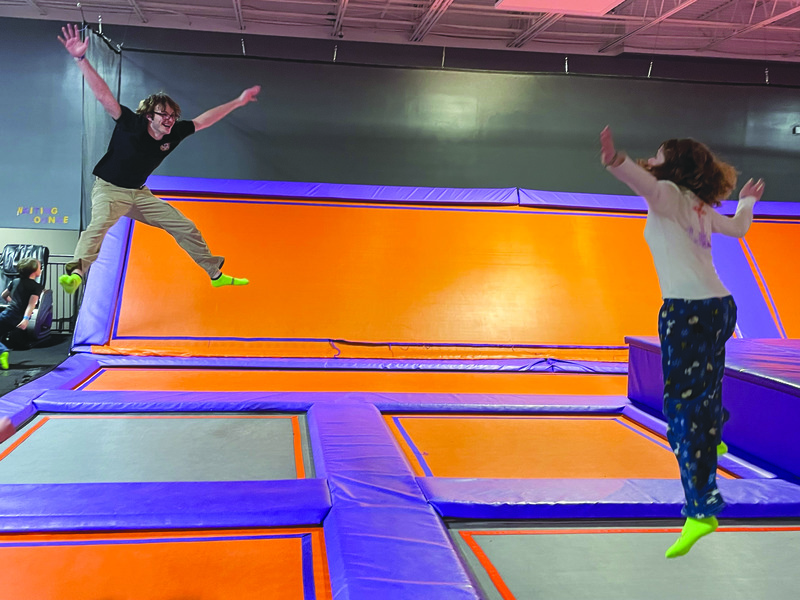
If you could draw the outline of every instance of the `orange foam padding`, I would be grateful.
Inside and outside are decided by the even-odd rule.
[[[679,479],[679,472],[675,458],[666,441],[622,416],[464,416],[386,415],[385,419],[417,475],[456,478],[523,478],[556,479],[605,478],[628,479]]]
[[[513,356],[513,345],[624,347],[624,335],[654,335],[660,296],[654,266],[642,237],[644,218],[593,213],[554,213],[527,208],[492,209],[472,207],[424,208],[409,206],[373,206],[311,202],[186,201],[174,201],[175,206],[199,226],[213,252],[226,256],[225,273],[250,279],[250,286],[213,289],[207,277],[164,231],[136,223],[133,231],[116,334],[108,352],[254,356],[332,356],[337,352],[326,340],[387,344],[504,345]],[[356,346],[347,349],[350,357],[362,351]],[[364,348],[365,356],[374,356],[374,349]],[[489,350],[476,348],[481,357]]]
[[[288,600],[331,599],[331,592],[322,531],[317,529],[269,529],[269,530],[84,534],[32,535],[0,535],[0,597],[51,600],[70,598],[129,600],[157,600],[234,598],[240,600],[283,599]],[[304,589],[304,567],[308,581],[309,568],[313,573],[313,590]]]
[[[96,391],[123,390],[146,391],[261,391],[419,393],[534,394],[563,395],[627,395],[627,376],[602,374],[532,373],[437,372],[379,371],[288,371],[150,368],[105,368],[80,389]]]
[[[796,257],[800,255],[800,222],[754,222],[745,239],[755,258],[761,278],[755,273],[764,294],[768,293],[777,310],[777,315],[788,338],[800,338],[800,310],[797,310],[800,294],[800,278],[798,274]],[[764,298],[771,309],[769,298]],[[766,290],[761,279],[766,281]]]

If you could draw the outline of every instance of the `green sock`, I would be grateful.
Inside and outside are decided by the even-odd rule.
[[[67,294],[71,294],[75,292],[82,283],[82,278],[78,273],[73,273],[68,275],[64,274],[59,277],[59,283],[64,290]]]
[[[0,353],[0,366],[3,370],[7,370],[9,367],[8,358],[9,354],[7,351]]]
[[[728,448],[726,443],[722,441],[717,445],[717,455],[719,456],[723,455],[728,452]]]
[[[236,286],[243,286],[249,284],[249,280],[242,278],[235,278],[224,274],[220,274],[218,278],[210,280],[213,287],[219,287],[231,285]]]
[[[714,516],[702,519],[687,518],[680,537],[666,552],[666,558],[673,558],[687,554],[698,540],[716,530],[718,526],[718,520]]]

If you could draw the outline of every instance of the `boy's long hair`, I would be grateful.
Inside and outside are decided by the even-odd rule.
[[[181,111],[179,105],[171,98],[163,92],[157,92],[140,101],[136,113],[142,115],[153,115],[158,105],[161,105],[165,110],[168,106],[175,115],[177,121],[180,117]]]
[[[722,200],[727,198],[736,185],[737,173],[734,167],[718,159],[707,146],[690,138],[685,139],[671,139],[664,142],[661,146],[665,159],[662,165],[648,166],[645,161],[639,163],[659,180],[668,180],[693,192],[700,200],[714,207],[719,206]]]
[[[38,269],[39,265],[38,259],[31,257],[27,257],[18,261],[17,265],[17,269],[20,278],[27,278]]]

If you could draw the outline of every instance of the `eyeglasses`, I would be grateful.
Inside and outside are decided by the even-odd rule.
[[[154,111],[154,114],[159,116],[164,120],[170,120],[175,121],[177,118],[176,114],[163,112]]]

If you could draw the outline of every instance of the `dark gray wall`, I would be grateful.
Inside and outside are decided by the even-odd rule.
[[[668,137],[694,137],[705,142],[738,167],[744,177],[758,176],[767,178],[769,199],[796,200],[794,180],[800,137],[791,134],[792,125],[800,122],[800,95],[795,89],[748,85],[722,85],[576,75],[499,73],[379,67],[256,59],[204,57],[128,52],[123,63],[123,98],[135,99],[161,87],[179,99],[187,118],[233,97],[240,89],[257,82],[265,88],[257,105],[246,107],[188,144],[169,159],[168,171],[174,175],[352,183],[462,187],[517,187],[578,192],[629,193],[599,168],[598,133],[608,123],[615,129],[620,146],[639,156],[649,156]]]
[[[77,229],[79,225],[78,213],[81,171],[81,89],[80,74],[56,39],[58,30],[53,23],[18,19],[0,19],[0,131],[2,200],[0,204],[0,227],[40,227]],[[59,212],[57,225],[34,224],[30,214],[16,215],[19,206],[50,211],[55,207]],[[72,215],[69,223],[63,224],[63,216]]]
[[[630,193],[600,168],[597,137],[606,123],[616,130],[619,145],[638,157],[651,155],[664,138],[690,136],[703,140],[738,167],[744,177],[765,176],[768,200],[798,200],[793,180],[800,138],[791,134],[791,125],[800,124],[800,93],[793,87],[691,83],[645,78],[647,61],[632,56],[598,62],[581,56],[571,61],[593,73],[643,72],[636,78],[556,73],[488,72],[437,68],[442,49],[398,47],[394,63],[407,66],[370,66],[360,63],[392,64],[392,47],[269,38],[247,39],[248,57],[242,57],[240,36],[107,27],[106,34],[123,45],[122,102],[133,108],[140,97],[162,88],[177,99],[187,119],[234,97],[245,87],[258,83],[264,87],[259,102],[242,109],[187,142],[163,164],[158,173],[179,176],[455,187],[521,187],[578,192]],[[1,19],[0,47],[19,58],[1,63],[6,84],[0,91],[0,130],[22,148],[2,167],[4,178],[12,176],[15,188],[42,198],[57,191],[79,194],[77,151],[80,147],[80,85],[77,72],[56,40],[59,23]],[[520,64],[523,59],[534,68],[563,66],[563,57],[448,50],[449,62],[464,67]],[[697,80],[708,63],[658,59],[656,67]],[[743,62],[737,72],[747,81],[763,76],[763,66]],[[54,185],[41,180],[41,156],[47,156]],[[728,62],[709,73],[735,72]],[[25,92],[23,102],[13,90],[18,81]],[[789,67],[783,67],[786,82],[797,74]],[[168,49],[195,52],[191,54],[169,53]]]

